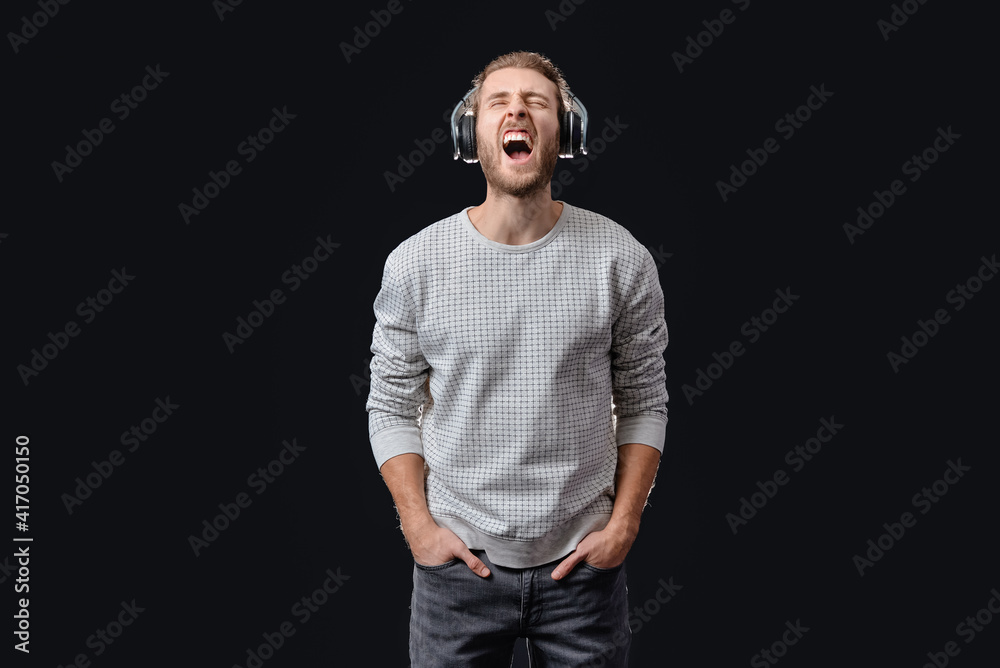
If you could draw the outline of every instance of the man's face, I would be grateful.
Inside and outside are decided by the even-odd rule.
[[[525,198],[549,186],[558,156],[559,147],[558,90],[556,84],[532,69],[506,68],[491,73],[482,84],[477,115],[477,142],[479,159],[488,183],[497,194]]]

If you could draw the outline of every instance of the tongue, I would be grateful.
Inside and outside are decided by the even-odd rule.
[[[516,160],[520,160],[527,159],[531,152],[525,151],[515,151],[509,154],[512,159]]]

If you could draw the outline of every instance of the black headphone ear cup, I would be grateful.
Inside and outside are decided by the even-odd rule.
[[[465,160],[478,160],[477,151],[475,121],[475,116],[468,115],[464,115],[459,119],[458,126],[458,143],[461,156]]]
[[[560,155],[573,156],[580,155],[582,134],[582,120],[580,116],[572,111],[566,111],[563,116],[560,126]]]
[[[572,142],[572,112],[567,110],[562,116],[560,126],[560,144],[559,155],[566,155],[573,151]]]
[[[572,151],[574,156],[582,155],[582,151],[583,147],[582,142],[583,123],[582,119],[577,113],[573,112],[572,115],[573,118],[571,142]]]

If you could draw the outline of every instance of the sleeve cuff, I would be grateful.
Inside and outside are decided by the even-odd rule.
[[[618,447],[628,443],[639,443],[647,445],[656,449],[662,454],[664,447],[666,427],[666,420],[659,416],[640,415],[628,417],[618,418],[616,425],[616,443]]]
[[[423,451],[419,426],[402,425],[384,429],[371,436],[370,441],[377,466],[380,470],[383,464],[389,459],[400,454],[413,453],[423,457]]]

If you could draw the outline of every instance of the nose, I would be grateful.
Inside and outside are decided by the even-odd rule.
[[[526,106],[520,96],[514,96],[509,104],[507,112],[508,117],[523,119],[526,115]]]

